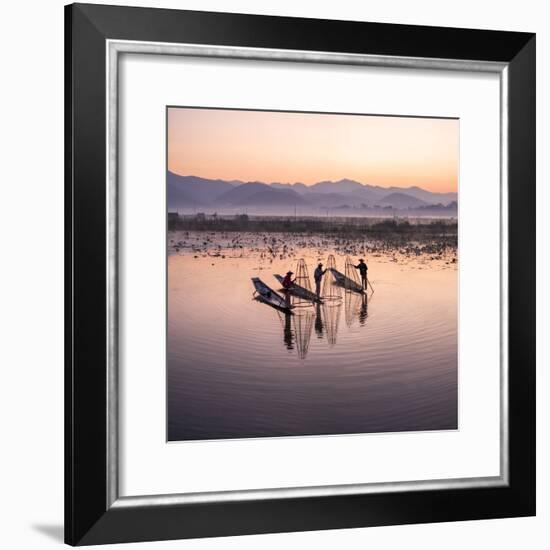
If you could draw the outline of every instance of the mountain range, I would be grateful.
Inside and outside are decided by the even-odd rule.
[[[440,209],[456,213],[457,193],[436,193],[414,186],[405,188],[399,187],[387,187],[365,184],[349,179],[342,179],[338,181],[321,181],[308,186],[302,183],[266,183],[258,181],[247,182],[236,180],[207,179],[195,176],[182,176],[169,171],[167,175],[167,196],[168,210],[173,211],[206,208],[215,208],[222,211],[247,211],[287,213],[292,210],[299,209],[301,213],[352,208],[366,210],[373,209],[406,210],[429,210]]]

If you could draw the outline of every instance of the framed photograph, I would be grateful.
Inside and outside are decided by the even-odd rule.
[[[521,33],[76,4],[66,7],[66,543],[78,545],[523,516],[535,514],[535,35]]]

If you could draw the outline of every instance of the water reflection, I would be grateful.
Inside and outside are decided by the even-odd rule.
[[[197,254],[192,250],[168,256],[167,384],[168,390],[168,440],[218,439],[288,435],[383,432],[455,429],[457,425],[457,264],[446,266],[445,260],[434,260],[427,267],[420,258],[399,264],[386,255],[369,258],[370,273],[375,274],[375,294],[368,293],[368,305],[360,294],[358,303],[345,294],[345,284],[340,286],[341,298],[330,301],[324,296],[338,294],[334,279],[328,276],[322,303],[292,310],[292,314],[251,299],[253,288],[249,277],[257,276],[278,293],[283,294],[274,273],[287,273],[289,257],[267,258],[258,266],[258,252],[245,248],[223,259]],[[294,259],[305,257],[308,266],[314,266],[321,254],[335,254],[337,266],[345,276],[343,253],[321,244],[317,250],[295,248]],[[303,311],[310,311],[310,319],[296,320]]]
[[[318,325],[320,321],[322,328],[322,321],[311,311],[305,311],[298,314],[293,314],[286,312],[279,315],[284,315],[283,324],[283,340],[285,348],[290,351],[296,350],[301,360],[306,358],[313,330],[314,324],[316,332],[318,331]]]
[[[313,331],[314,329],[317,340],[325,340],[330,348],[336,345],[341,313],[344,309],[346,326],[350,329],[355,325],[365,327],[368,316],[368,296],[364,291],[350,257],[346,258],[346,274],[339,272],[336,268],[336,262],[333,255],[329,255],[322,283],[322,294],[318,284],[317,293],[312,293],[307,264],[303,258],[298,260],[294,279],[289,287],[275,290],[266,285],[259,277],[253,277],[252,280],[255,290],[253,295],[255,300],[276,310],[283,327],[283,340],[285,348],[289,351],[296,351],[299,359],[304,360],[307,356]],[[283,276],[274,273],[275,279],[284,287]],[[319,262],[319,269],[324,264]],[[289,275],[295,274],[290,270]]]
[[[323,339],[324,330],[324,324],[323,319],[321,313],[321,304],[317,302],[316,306],[315,327],[315,332],[316,334],[318,339]]]
[[[292,317],[291,313],[284,313],[284,328],[283,333],[284,337],[283,338],[285,346],[289,350],[294,350],[294,332],[292,328],[292,322],[291,324]]]
[[[359,322],[361,326],[365,326],[368,315],[368,299],[366,295],[362,295],[362,302],[359,313]]]
[[[330,302],[322,304],[318,311],[318,316],[324,318],[325,322],[325,334],[329,347],[335,347],[337,340],[337,336],[342,307],[342,302]]]
[[[357,320],[360,326],[365,326],[368,316],[368,301],[369,299],[366,294],[360,294],[350,291],[346,291],[344,300],[345,304],[345,313],[346,323],[348,327],[352,327]]]
[[[277,311],[283,328],[283,345],[289,351],[296,351],[299,358],[304,360],[307,356],[313,331],[318,340],[325,340],[330,348],[334,347],[337,343],[337,338],[342,310],[343,310],[347,327],[351,328],[355,325],[362,327],[366,326],[368,315],[368,299],[366,295],[361,295],[355,292],[345,291],[345,299],[341,302],[328,302],[318,303],[309,308],[296,309],[292,312]]]
[[[306,311],[297,315],[294,315],[294,319],[296,340],[296,347],[298,355],[301,359],[305,359],[309,348],[315,316],[312,311]]]

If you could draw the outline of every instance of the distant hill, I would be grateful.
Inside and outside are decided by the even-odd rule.
[[[360,202],[369,204],[370,205],[376,204],[379,200],[388,194],[388,190],[383,188],[376,187],[368,185],[365,185],[360,188],[356,189],[352,192],[352,195],[357,198]]]
[[[287,213],[297,208],[300,212],[314,215],[327,210],[358,210],[365,211],[378,208],[389,209],[396,212],[405,211],[410,215],[415,211],[455,214],[457,210],[457,193],[434,193],[416,186],[404,188],[396,187],[385,187],[362,183],[349,179],[334,181],[326,180],[307,186],[300,182],[292,183],[282,183],[246,182],[235,180],[208,179],[195,176],[182,176],[168,171],[167,176],[167,201],[169,210],[198,209],[196,208],[236,211],[253,207],[258,213],[269,212]]]
[[[324,208],[331,208],[335,206],[343,205],[353,203],[352,197],[348,194],[340,193],[322,193],[310,192],[304,197],[309,204],[319,207]]]
[[[346,179],[342,179],[338,181],[322,181],[314,184],[309,187],[310,192],[325,193],[347,193],[355,191],[359,189],[363,188],[363,184],[353,180]]]
[[[415,208],[428,205],[428,203],[413,196],[400,192],[394,192],[378,200],[377,204],[381,206],[390,206],[396,209],[406,209]]]
[[[237,206],[244,201],[248,200],[252,196],[257,193],[264,190],[271,190],[270,186],[264,183],[258,182],[248,182],[236,187],[229,189],[218,197],[215,202],[220,205],[224,205]],[[271,191],[276,192],[276,189]]]
[[[388,191],[402,193],[412,196],[429,204],[441,204],[446,205],[453,201],[457,201],[457,193],[440,193],[428,191],[416,186],[406,188],[392,187],[388,188]]]
[[[291,208],[297,206],[302,206],[307,204],[303,197],[294,191],[290,190],[277,190],[270,188],[260,190],[241,202],[240,205],[245,206],[259,206],[267,208],[280,207],[286,207]]]
[[[194,207],[206,205],[210,204],[223,194],[234,187],[243,184],[241,182],[218,180],[213,180],[192,176],[181,176],[168,171],[167,176],[167,201],[169,210],[176,210],[179,208]]]
[[[270,184],[271,187],[282,189],[291,189],[295,191],[300,194],[308,192],[309,187],[304,184],[300,182],[292,183],[283,183],[275,182]]]
[[[179,209],[190,208],[194,208],[202,204],[197,201],[192,192],[187,191],[186,189],[181,187],[169,179],[167,181],[167,196],[168,210],[174,211]]]
[[[264,183],[258,182],[245,183],[226,192],[215,201],[215,206],[229,206],[233,207],[248,206],[263,206],[267,207],[276,206],[286,206],[293,207],[296,205],[301,205],[305,203],[303,197],[291,189],[284,189],[273,187]]]

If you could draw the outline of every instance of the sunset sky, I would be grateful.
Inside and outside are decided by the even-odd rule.
[[[407,187],[413,184],[434,192],[456,192],[458,179],[459,141],[459,121],[455,119],[412,118],[356,115],[338,115],[185,108],[169,107],[168,112],[168,169],[178,174],[232,180],[314,184],[319,181],[347,178],[374,185]]]

